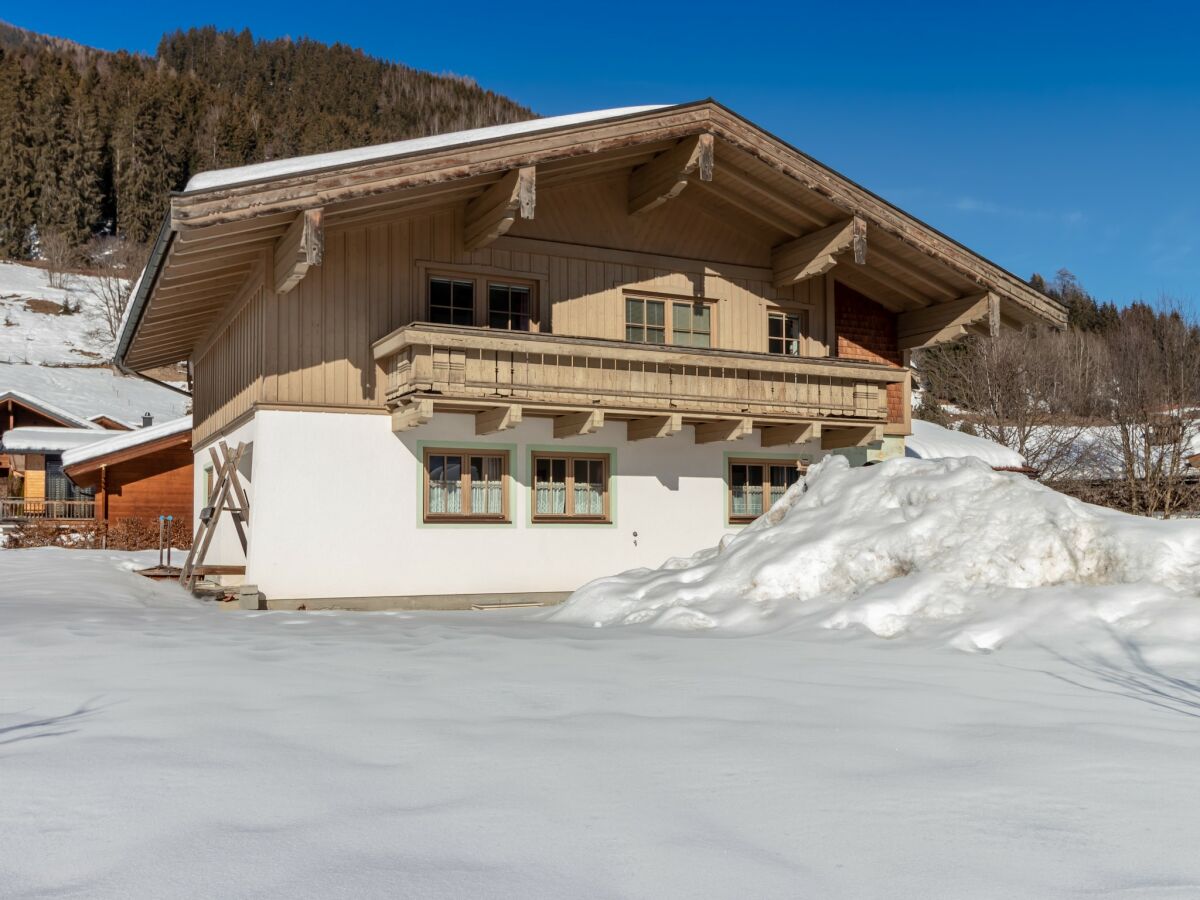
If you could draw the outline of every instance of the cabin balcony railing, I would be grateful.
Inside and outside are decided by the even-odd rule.
[[[0,520],[86,520],[95,518],[95,499],[59,500],[36,498],[10,497],[0,497]]]
[[[686,417],[739,416],[774,423],[807,421],[888,426],[888,385],[898,385],[907,396],[907,369],[832,359],[798,358],[723,350],[644,345],[620,341],[417,323],[400,328],[374,344],[375,357],[387,373],[386,400],[391,409],[419,400],[475,402],[482,406],[509,402],[552,408],[609,410],[622,414],[682,414]]]

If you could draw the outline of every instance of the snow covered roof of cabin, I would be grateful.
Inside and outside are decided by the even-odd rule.
[[[9,392],[35,399],[43,407],[51,406],[58,410],[58,416],[66,415],[80,427],[100,428],[88,420],[91,416],[104,415],[120,420],[140,423],[144,412],[162,420],[175,419],[189,412],[190,398],[136,377],[122,375],[107,367],[66,367],[0,363],[0,398]]]
[[[11,399],[27,407],[42,413],[48,417],[70,423],[80,428],[87,428],[100,429],[98,425],[87,419],[75,415],[57,406],[25,392],[11,389],[0,389],[0,402]]]
[[[232,168],[198,173],[191,178],[184,189],[188,192],[207,190],[309,172],[322,169],[395,157],[415,153],[446,148],[625,116],[665,108],[666,105],[644,105],[571,114],[467,130],[377,145],[282,159]]]
[[[189,415],[174,420],[126,432],[108,432],[108,436],[88,444],[71,449],[63,455],[63,466],[71,467],[120,452],[156,442],[163,439],[190,432],[193,418]]]
[[[94,428],[70,428],[22,426],[7,431],[0,440],[0,444],[7,453],[61,453],[70,449],[96,442],[97,435],[104,432]]]
[[[975,457],[995,468],[1026,469],[1027,462],[1021,455],[1010,449],[984,438],[951,430],[930,422],[913,419],[912,424],[913,433],[905,440],[906,456],[923,459],[948,459]]]

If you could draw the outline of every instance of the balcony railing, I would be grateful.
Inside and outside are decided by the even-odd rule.
[[[95,499],[56,500],[35,498],[9,497],[0,497],[0,520],[22,520],[33,519],[56,520],[83,520],[95,518]]]
[[[908,373],[905,369],[830,359],[793,358],[732,351],[644,345],[616,341],[414,323],[397,330],[375,344],[375,356],[387,372],[387,400],[391,407],[429,396],[486,403],[509,402],[641,412],[761,417],[775,421],[842,421],[880,425],[888,423],[887,385],[907,385]]]

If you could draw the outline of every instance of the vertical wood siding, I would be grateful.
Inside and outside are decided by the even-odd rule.
[[[323,260],[287,295],[274,294],[262,275],[223,332],[194,360],[196,441],[202,443],[259,403],[361,408],[382,407],[384,387],[373,360],[371,344],[398,327],[426,318],[422,265],[451,270],[461,266],[540,279],[547,296],[538,299],[550,312],[550,330],[563,335],[624,339],[625,293],[643,291],[714,302],[715,347],[756,352],[767,351],[767,308],[804,306],[809,309],[811,337],[805,350],[809,356],[825,355],[825,278],[817,278],[777,291],[769,278],[769,240],[724,223],[696,209],[698,201],[678,199],[639,218],[625,215],[624,180],[619,178],[540,191],[536,219],[512,230],[513,240],[471,252],[462,246],[464,206],[449,207],[371,224],[327,227]]]

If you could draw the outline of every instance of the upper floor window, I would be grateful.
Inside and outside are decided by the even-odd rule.
[[[475,281],[438,277],[432,277],[429,281],[429,320],[434,323],[464,326],[472,326],[474,322],[475,288]]]
[[[697,347],[711,347],[713,338],[711,305],[703,301],[681,300],[665,300],[626,296],[626,341],[642,343]]]
[[[527,286],[490,282],[488,286],[488,327],[511,330],[529,331],[531,318],[531,289]]]
[[[777,462],[742,460],[729,462],[728,482],[729,494],[729,518],[731,522],[749,522],[761,515],[780,499],[789,487],[798,481],[802,469],[794,462]]]
[[[524,331],[537,330],[537,299],[534,284],[520,280],[469,275],[441,274],[428,276],[428,321],[439,324],[466,326],[486,325],[491,328]]]
[[[792,356],[802,356],[803,336],[809,332],[808,310],[801,310],[794,313],[784,312],[770,312],[768,318],[768,353]]]

